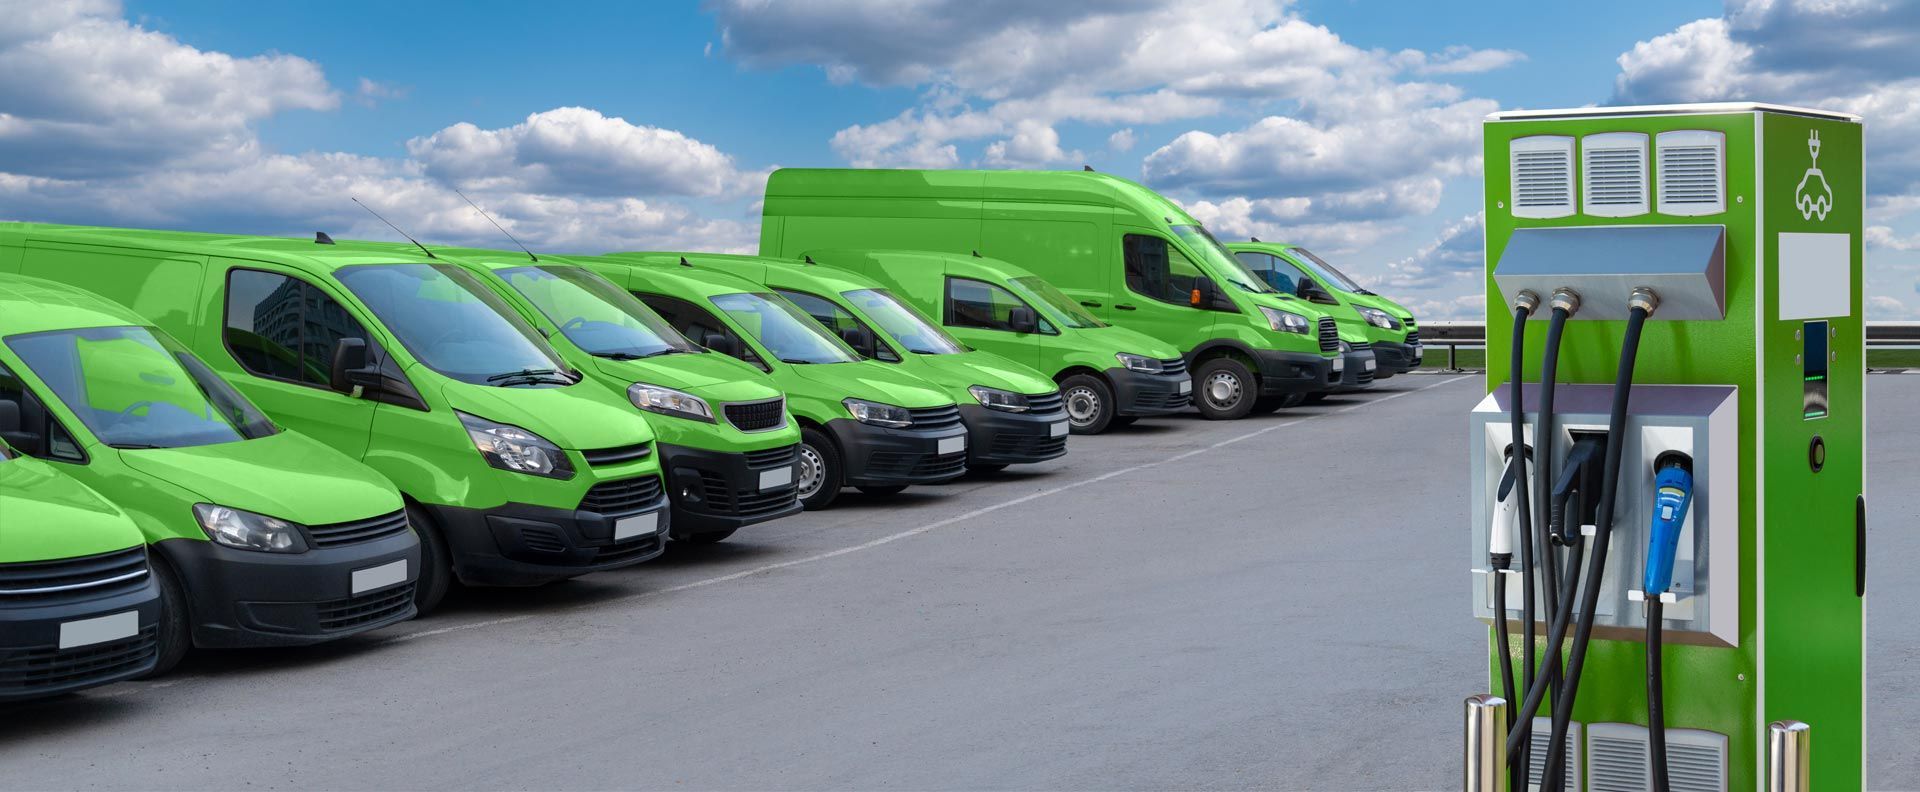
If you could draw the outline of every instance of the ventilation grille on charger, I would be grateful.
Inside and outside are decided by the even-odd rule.
[[[1588,731],[1589,792],[1640,792],[1651,788],[1651,760],[1647,728],[1638,725],[1615,723],[1590,724]],[[1724,792],[1727,788],[1727,738],[1720,733],[1690,729],[1667,729],[1668,775],[1672,792]]]
[[[1679,130],[1659,133],[1656,138],[1659,213],[1677,216],[1700,216],[1722,213],[1725,209],[1724,134],[1716,131],[1698,130]]]
[[[1517,138],[1510,142],[1512,204],[1511,211],[1514,217],[1531,218],[1552,218],[1570,216],[1574,211],[1574,141],[1572,137],[1542,135]]]
[[[1527,787],[1530,792],[1541,792],[1541,778],[1544,774],[1551,737],[1552,718],[1539,717],[1534,719],[1529,738],[1529,746]],[[1578,792],[1581,766],[1582,724],[1571,722],[1565,740],[1567,755],[1565,763],[1566,771],[1561,792]]]
[[[1588,135],[1582,139],[1584,213],[1588,215],[1603,217],[1621,217],[1645,214],[1649,211],[1647,167],[1648,136],[1644,133],[1616,132]]]

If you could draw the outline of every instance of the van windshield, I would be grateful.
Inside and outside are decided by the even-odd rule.
[[[586,352],[599,357],[623,360],[699,351],[694,344],[675,330],[665,319],[623,289],[590,270],[575,266],[528,266],[502,270],[499,274],[514,289],[557,326],[565,337]]]
[[[513,313],[513,309],[470,274],[456,266],[441,264],[401,264],[393,265],[359,265],[340,268],[334,277],[354,293],[424,366],[451,378],[469,383],[492,386],[565,385],[578,381],[533,329]]]
[[[843,296],[890,336],[910,352],[929,355],[956,354],[966,350],[961,344],[934,325],[931,321],[884,289],[861,289],[844,292]]]
[[[1057,318],[1065,327],[1076,329],[1099,328],[1109,326],[1085,310],[1080,304],[1045,280],[1036,276],[1025,276],[1011,279],[1011,283],[1060,314]]]
[[[1212,264],[1213,271],[1221,273],[1231,283],[1244,291],[1255,293],[1277,293],[1272,287],[1253,273],[1201,225],[1172,225],[1173,232]]]
[[[1341,290],[1351,293],[1366,295],[1371,295],[1372,293],[1306,248],[1294,247],[1288,250],[1307,266],[1324,279],[1336,284]]]
[[[53,331],[11,337],[6,343],[101,442],[119,449],[174,448],[210,445],[266,437],[279,430],[255,407],[176,342],[142,327],[125,326]]]
[[[712,303],[748,334],[752,336],[778,360],[791,364],[825,364],[855,362],[862,359],[841,341],[829,335],[823,326],[791,303],[771,293],[735,293],[711,297]]]

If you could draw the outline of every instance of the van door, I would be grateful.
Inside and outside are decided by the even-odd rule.
[[[1184,353],[1193,349],[1209,336],[1217,313],[1192,306],[1191,295],[1196,279],[1203,274],[1197,265],[1165,237],[1147,232],[1130,230],[1120,238],[1123,287],[1116,291],[1116,299],[1108,316],[1112,323],[1173,344]]]
[[[219,297],[221,346],[227,358],[217,365],[241,391],[279,424],[303,433],[359,460],[367,452],[376,402],[336,391],[329,386],[333,350],[340,340],[354,337],[367,343],[370,362],[382,360],[386,354],[362,322],[338,297],[297,273],[263,262],[222,262],[209,277],[209,289]],[[244,374],[231,376],[235,365]]]
[[[129,308],[189,346],[195,346],[200,286],[207,260],[206,256],[29,239],[20,272],[91,291]]]
[[[940,316],[945,329],[957,339],[971,347],[1003,356],[1040,371],[1039,350],[1042,337],[1059,334],[1058,329],[1031,305],[1001,286],[976,279],[949,275],[946,279],[946,295]],[[1026,307],[1037,319],[1036,331],[1025,333],[1015,331],[1009,318],[1014,307]]]

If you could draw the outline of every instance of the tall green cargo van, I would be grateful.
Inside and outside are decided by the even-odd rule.
[[[1250,273],[1195,219],[1172,202],[1134,182],[1095,172],[784,169],[773,172],[765,193],[760,254],[789,258],[823,248],[884,248],[983,254],[1030,269],[1108,322],[1152,336],[1180,348],[1192,374],[1196,405],[1207,419],[1232,419],[1340,384],[1343,367],[1338,323],[1308,302],[1275,291]]]
[[[1317,304],[1346,307],[1356,313],[1365,324],[1365,339],[1377,361],[1376,379],[1384,379],[1416,368],[1421,364],[1423,353],[1418,327],[1412,312],[1400,304],[1369,290],[1305,247],[1292,244],[1263,242],[1256,238],[1246,243],[1232,243],[1227,246],[1248,269],[1279,291],[1294,294]]]
[[[624,254],[617,256],[573,257],[636,295],[686,335],[706,347],[741,359],[767,372],[786,393],[788,409],[802,430],[796,475],[802,503],[809,509],[823,509],[833,502],[843,486],[855,486],[870,494],[891,495],[910,485],[942,483],[958,477],[966,471],[968,435],[956,403],[939,388],[886,363],[865,359],[800,309],[762,285],[695,262],[695,254]]]
[[[220,648],[305,645],[363,632],[413,617],[421,551],[393,485],[369,468],[297,432],[278,427],[174,338],[126,308],[74,287],[35,278],[0,273],[0,440],[51,465],[113,502],[133,519],[151,548],[151,569],[160,595],[155,674],[172,668],[191,646]],[[130,572],[146,563],[130,556],[120,560]],[[0,243],[0,255],[21,250]]]
[[[0,223],[0,271],[20,271],[96,290],[176,335],[273,419],[377,470],[404,494],[406,517],[420,537],[422,562],[414,599],[422,612],[431,610],[454,579],[473,585],[534,585],[646,561],[665,549],[668,507],[650,428],[623,398],[581,378],[493,289],[455,262],[382,244],[152,231]]]

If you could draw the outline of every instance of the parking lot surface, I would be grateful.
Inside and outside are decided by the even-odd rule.
[[[1233,423],[1180,416],[1073,442],[1064,460],[878,499],[850,491],[834,509],[746,529],[723,545],[671,552],[659,562],[538,589],[457,591],[441,614],[334,645],[292,651],[197,653],[173,676],[0,711],[0,785],[10,789],[401,788],[967,789],[1066,788],[1436,789],[1457,785],[1460,699],[1485,688],[1485,639],[1465,608],[1465,414],[1484,392],[1478,374],[1395,377],[1372,392]],[[1919,584],[1908,568],[1920,554],[1915,444],[1901,441],[1920,425],[1920,377],[1870,377],[1870,446],[1869,777],[1876,788],[1910,788],[1920,781]]]

